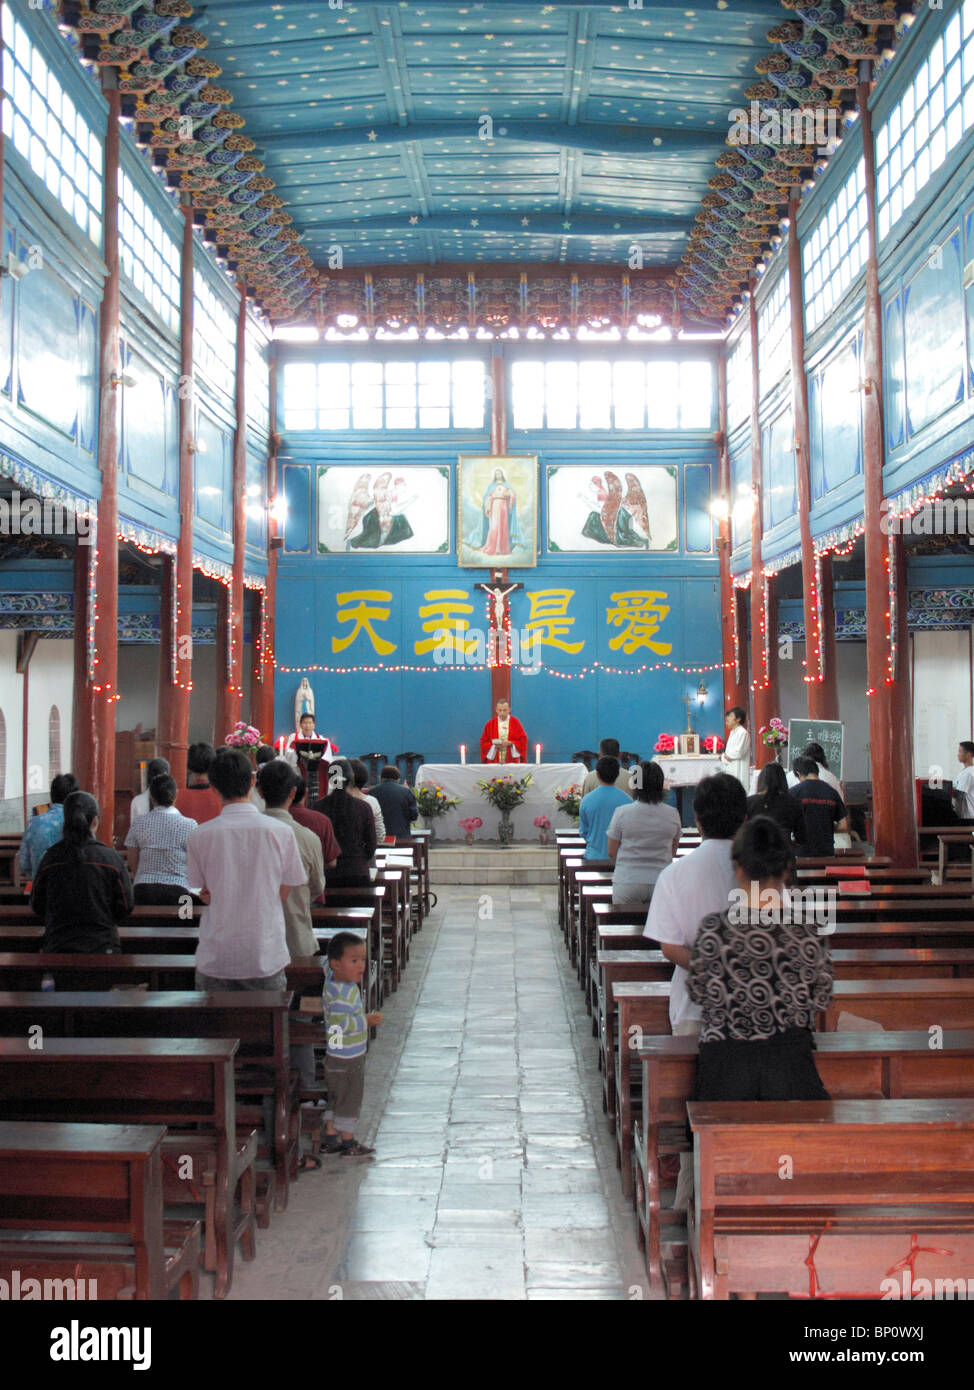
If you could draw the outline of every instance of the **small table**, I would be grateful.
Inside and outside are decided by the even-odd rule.
[[[478,781],[509,774],[519,781],[528,771],[532,777],[525,801],[511,811],[515,841],[525,842],[538,841],[538,832],[533,823],[536,816],[546,814],[554,827],[561,815],[555,797],[556,791],[581,786],[585,776],[585,766],[577,763],[507,763],[501,766],[495,762],[483,764],[423,764],[416,775],[416,788],[432,783],[438,785],[449,797],[460,797],[460,804],[436,820],[436,840],[462,840],[464,836],[459,820],[478,815],[484,824],[476,834],[476,839],[497,840],[501,812],[488,803],[477,786]]]
[[[675,790],[681,823],[684,819],[684,807],[683,800],[684,790],[688,787],[694,787],[705,778],[721,771],[721,756],[714,754],[690,755],[679,755],[657,754],[652,760],[662,767],[666,790]]]

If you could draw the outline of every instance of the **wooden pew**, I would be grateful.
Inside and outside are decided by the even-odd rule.
[[[891,1270],[912,1269],[911,1252],[923,1248],[922,1278],[962,1278],[964,1290],[974,1261],[974,1100],[898,1100],[727,1104],[691,1103],[687,1109],[694,1134],[695,1208],[687,1215],[692,1274],[702,1299],[727,1299],[731,1292],[878,1298]],[[789,1181],[781,1180],[782,1154],[791,1158]]]
[[[192,991],[195,987],[195,961],[193,956],[183,953],[168,955],[157,953],[105,955],[0,952],[0,984],[7,989],[17,991],[41,990],[41,977],[49,971],[54,977],[56,990],[125,990],[143,986],[152,991]],[[288,991],[322,994],[325,962],[320,956],[293,959],[286,968]]]
[[[906,1031],[936,1027],[947,1029],[964,1029],[974,1027],[974,980],[968,979],[910,979],[836,980],[828,1009],[821,1016],[821,1031],[835,1032],[840,1013],[848,1013],[870,1021],[887,1030]]]
[[[67,1039],[46,1037],[43,1049],[35,1049],[28,1038],[0,1038],[0,1112],[5,1120],[167,1125],[162,1152],[164,1201],[175,1204],[197,1203],[205,1206],[204,1268],[216,1274],[216,1297],[224,1297],[231,1287],[235,1247],[240,1240],[245,1261],[255,1258],[257,1132],[237,1136],[233,1061],[238,1048],[237,1040]],[[188,1158],[193,1172],[183,1179],[180,1169]],[[240,1188],[239,1214],[233,1209]]]
[[[974,1031],[945,1032],[942,1048],[932,1050],[927,1032],[840,1033],[820,1034],[816,1039],[815,1066],[831,1099],[908,1099],[974,1096]],[[699,1042],[696,1037],[649,1037],[637,1050],[637,1059],[642,1071],[641,1108],[635,1120],[632,1160],[637,1223],[652,1286],[663,1280],[662,1253],[663,1228],[683,1225],[684,1215],[662,1207],[661,1158],[687,1151],[686,1107],[692,1096]]]
[[[39,1024],[45,1037],[238,1038],[240,1046],[235,1061],[235,1087],[238,1100],[238,1122],[248,1123],[250,1099],[268,1097],[273,1107],[272,1158],[276,1177],[275,1208],[286,1210],[289,1178],[298,1161],[297,1111],[292,1102],[288,1015],[293,999],[292,993],[267,991],[208,993],[192,991],[146,992],[132,990],[127,992],[0,992],[0,1037],[33,1037],[29,1030]]]
[[[162,1126],[0,1122],[0,1270],[7,1279],[16,1268],[25,1277],[97,1279],[99,1295],[119,1297],[126,1293],[140,1300],[159,1300],[178,1284],[181,1299],[197,1297],[200,1242],[199,1222],[163,1222]]]

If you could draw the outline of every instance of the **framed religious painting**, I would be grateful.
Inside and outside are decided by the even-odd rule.
[[[382,553],[443,554],[450,551],[450,469],[446,466],[394,466],[360,464],[317,467],[317,550],[319,554],[374,555]]]
[[[460,455],[458,461],[457,484],[457,545],[459,566],[478,568],[509,568],[534,567],[537,563],[538,493],[537,455],[489,456]]]
[[[548,465],[546,472],[547,494],[547,548],[549,553],[597,553],[619,555],[646,552],[671,552],[679,550],[677,466],[673,465],[635,466],[617,471],[596,465]]]

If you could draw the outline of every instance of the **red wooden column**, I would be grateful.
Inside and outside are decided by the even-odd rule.
[[[805,639],[805,679],[810,719],[838,719],[838,705],[833,621],[831,651],[825,648],[818,572],[811,529],[810,435],[807,378],[805,368],[805,342],[803,308],[803,281],[800,246],[797,228],[798,199],[792,199],[789,206],[788,267],[791,314],[791,370],[795,432],[796,471],[802,560],[803,604]]]
[[[78,542],[75,547],[73,581],[73,696],[71,769],[83,789],[94,785],[94,698],[93,683],[89,676],[89,627],[93,620],[93,602],[90,585],[95,558],[95,534],[93,530],[90,544]]]
[[[251,716],[254,724],[272,741],[274,736],[274,656],[277,559],[281,543],[275,511],[278,493],[278,475],[276,413],[276,361],[271,360],[269,381],[270,399],[270,441],[266,493],[268,501],[268,557],[266,587],[258,606],[259,638],[255,638],[255,650],[251,702]]]
[[[820,659],[824,666],[824,678],[820,685],[821,709],[811,717],[826,719],[839,719],[839,709],[835,625],[833,559],[831,553],[818,556],[818,584],[821,608],[820,643]]]
[[[727,432],[726,355],[722,353],[718,366],[718,479],[717,494],[727,505],[727,515],[719,515],[717,542],[723,673],[724,711],[735,706],[747,709],[747,682],[742,650],[739,643],[735,643],[735,634],[739,637],[737,599],[730,572],[731,536],[730,502],[731,498],[730,467]]]
[[[179,478],[180,524],[176,558],[166,561],[161,598],[161,641],[158,692],[158,753],[168,760],[178,787],[185,786],[192,679],[192,628],[194,501],[194,455],[192,447],[194,424],[194,382],[193,343],[194,313],[194,254],[192,208],[187,204],[182,207],[184,219],[181,258],[179,435]]]
[[[868,246],[865,289],[863,361],[864,490],[866,633],[871,764],[874,805],[874,838],[877,854],[892,856],[894,864],[916,864],[917,849],[913,771],[913,740],[905,565],[902,538],[885,536],[880,521],[883,496],[884,429],[882,402],[883,368],[875,185],[875,160],[868,81],[861,82],[856,92],[864,153]]]
[[[77,734],[91,739],[90,789],[101,807],[100,839],[111,844],[114,826],[115,757],[115,717],[117,700],[118,552],[118,507],[117,464],[119,441],[120,346],[119,342],[120,274],[118,226],[119,136],[120,99],[114,70],[103,71],[103,87],[108,109],[104,154],[103,194],[104,260],[107,270],[100,313],[100,394],[98,454],[102,485],[98,508],[95,554],[94,667],[92,685],[91,726]],[[78,705],[88,715],[87,703],[83,698]]]
[[[491,447],[490,451],[492,456],[504,456],[507,451],[507,414],[505,360],[499,351],[493,351],[490,360],[491,395],[490,430]]]
[[[758,329],[755,297],[756,281],[751,281],[748,303],[751,340],[752,382],[751,434],[752,444],[752,492],[754,500],[751,528],[751,687],[753,694],[753,726],[751,730],[752,757],[756,757],[758,730],[778,714],[777,665],[777,630],[770,627],[767,598],[771,583],[766,585],[762,571],[763,474],[762,445],[759,418],[760,396],[758,362]]]
[[[218,704],[217,744],[221,744],[235,722],[241,719],[244,600],[244,564],[246,533],[246,408],[245,385],[246,321],[246,296],[242,289],[238,309],[236,343],[236,422],[233,459],[233,568],[229,594],[230,616],[228,675],[223,699]]]

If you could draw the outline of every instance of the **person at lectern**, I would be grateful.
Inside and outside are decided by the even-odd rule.
[[[275,746],[278,753],[294,768],[299,768],[299,759],[294,747],[296,741],[310,740],[319,738],[315,731],[315,716],[310,713],[305,713],[300,716],[298,728],[295,733],[277,740]],[[326,744],[322,760],[325,766],[332,760],[335,751],[327,738],[322,740]]]
[[[737,779],[747,793],[749,789],[751,748],[749,735],[746,725],[746,713],[741,707],[733,707],[726,713],[726,723],[728,734],[725,749],[721,757],[723,765],[722,770]]]
[[[497,701],[495,708],[495,716],[485,724],[480,741],[481,762],[512,762],[525,763],[527,759],[527,736],[519,721],[511,715],[509,701],[502,699]]]

